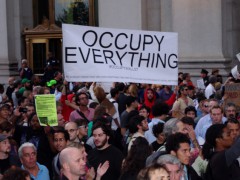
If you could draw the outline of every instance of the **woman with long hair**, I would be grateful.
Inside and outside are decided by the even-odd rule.
[[[128,154],[124,161],[123,160],[122,171],[121,176],[119,180],[133,180],[137,179],[137,176],[141,169],[142,169],[145,167],[145,163],[147,158],[152,152],[151,147],[150,147],[148,142],[145,138],[141,137],[137,137],[133,142],[133,143],[129,152],[128,153]]]

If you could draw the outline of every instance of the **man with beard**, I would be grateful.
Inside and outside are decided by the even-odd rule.
[[[155,102],[156,98],[156,93],[153,89],[149,88],[146,90],[145,89],[144,96],[144,104],[150,109],[150,113],[149,118],[151,119],[153,118],[152,109],[153,106]]]
[[[233,103],[227,103],[224,108],[225,112],[225,117],[228,119],[233,118],[237,118],[237,116],[236,105]]]
[[[109,161],[109,167],[105,174],[102,176],[101,180],[103,180],[118,179],[120,175],[121,165],[122,165],[123,155],[120,150],[113,146],[108,143],[109,137],[110,139],[111,129],[103,123],[99,121],[94,124],[92,131],[94,143],[96,147],[97,148],[95,148],[89,152],[88,156],[89,164],[93,166],[96,172],[99,165],[104,164],[104,162]]]
[[[128,150],[129,152],[133,143],[137,137],[141,137],[145,138],[144,133],[149,129],[148,127],[148,123],[146,119],[142,116],[141,115],[137,115],[133,117],[132,117],[129,122],[128,126],[129,128],[129,132],[132,134],[131,139],[128,145]]]

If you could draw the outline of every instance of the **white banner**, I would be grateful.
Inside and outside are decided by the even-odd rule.
[[[158,32],[150,31],[128,30],[118,29],[102,28],[86,26],[63,24],[62,28],[63,34],[63,52],[64,72],[66,80],[70,82],[130,82],[156,84],[177,85],[178,79],[178,33]]]

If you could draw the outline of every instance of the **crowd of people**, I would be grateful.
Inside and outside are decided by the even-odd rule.
[[[1,88],[0,121],[0,179],[7,180],[23,180],[27,179],[40,180],[90,180],[94,179],[101,180],[193,180],[240,180],[240,150],[238,105],[231,103],[226,103],[227,97],[225,93],[225,85],[239,82],[230,75],[224,83],[218,69],[214,69],[209,77],[207,69],[202,69],[200,73],[204,83],[205,89],[200,89],[192,82],[190,73],[179,73],[178,86],[127,83],[114,83],[109,90],[104,89],[101,85],[94,82],[68,82],[64,80],[62,73],[48,62],[44,79],[33,74],[32,70],[28,67],[27,60],[22,60],[22,67],[19,71],[20,78],[10,77],[7,89]],[[58,126],[50,127],[47,123],[44,127],[40,125],[35,105],[35,95],[55,94]]]

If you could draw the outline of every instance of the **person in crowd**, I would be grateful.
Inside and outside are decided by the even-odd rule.
[[[190,150],[190,141],[186,134],[179,133],[175,133],[177,134],[173,134],[168,137],[166,143],[166,151],[167,153],[177,157],[183,165],[184,166],[183,171],[183,177],[184,179],[201,180],[202,178],[198,176],[198,175],[193,168],[189,165],[190,163],[190,155],[191,157]]]
[[[203,80],[205,86],[206,88],[209,84],[209,78],[208,73],[209,73],[206,69],[202,69],[201,71],[201,75],[200,75]]]
[[[168,171],[165,165],[155,164],[152,165],[141,170],[137,178],[137,180],[154,180],[158,179],[165,180],[169,180],[170,178],[169,172]]]
[[[180,85],[183,81],[183,72],[178,72],[178,85]]]
[[[135,97],[131,96],[127,96],[126,99],[126,110],[124,111],[123,112],[121,115],[120,119],[121,131],[122,136],[124,136],[127,130],[127,124],[128,124],[127,120],[128,114],[132,111],[137,109],[138,105],[137,99]]]
[[[145,136],[149,143],[150,144],[156,140],[156,138],[153,133],[152,130],[152,129],[154,125],[160,123],[158,122],[165,123],[165,120],[168,115],[169,111],[169,107],[165,102],[157,101],[156,102],[153,106],[152,108],[152,112],[154,117],[151,122],[150,122],[148,126],[150,130],[146,131]]]
[[[182,118],[184,115],[184,111],[186,108],[186,107],[190,106],[194,106],[193,100],[192,99],[188,97],[188,87],[185,85],[183,85],[179,87],[179,97],[174,103],[172,109],[172,115],[173,117]]]
[[[240,139],[238,138],[233,145],[233,140],[228,129],[225,124],[215,124],[210,127],[207,131],[206,136],[206,141],[204,145],[203,146],[203,157],[209,161],[206,171],[205,175],[205,179],[208,180],[235,180],[239,179],[240,175],[240,167],[237,159],[239,158],[240,154]]]
[[[164,165],[166,168],[170,176],[170,180],[180,180],[182,178],[183,174],[183,165],[177,157],[169,154],[164,154],[166,155],[162,155],[157,158],[156,161],[157,164]]]
[[[206,117],[207,115],[201,119],[199,120],[198,124],[197,124],[195,129],[196,135],[202,137],[204,139],[205,139],[205,135],[208,128],[213,124],[221,124],[225,123],[226,119],[223,115],[223,111],[221,107],[217,105],[212,107],[212,105],[211,107],[213,101],[210,101],[209,104],[211,106],[210,113],[209,117]]]
[[[139,110],[139,114],[144,117],[147,121],[149,124],[151,121],[150,117],[149,119],[150,109],[148,107],[143,104],[143,105],[140,106]]]
[[[130,141],[128,145],[128,150],[129,152],[131,148],[133,144],[133,143],[136,139],[137,137],[141,137],[145,138],[144,134],[148,129],[148,123],[146,119],[142,116],[141,115],[137,115],[133,117],[132,117],[129,122],[128,125],[129,131],[132,135]]]
[[[61,168],[59,160],[59,156],[61,151],[65,148],[66,148],[69,142],[69,136],[68,132],[61,128],[54,130],[53,135],[53,143],[56,150],[58,154],[54,157],[52,164],[53,168],[53,179],[56,180],[60,179],[61,172]]]
[[[212,75],[216,76],[217,78],[217,82],[220,82],[222,85],[223,81],[222,75],[219,74],[219,69],[215,68],[213,68],[212,71]]]
[[[152,109],[153,106],[157,98],[156,95],[156,93],[153,89],[149,88],[145,90],[144,95],[144,105],[148,107],[150,110],[149,118],[151,119],[153,118]]]
[[[238,120],[234,118],[228,118],[228,120],[224,123],[227,124],[227,128],[228,128],[230,132],[230,136],[232,137],[234,141],[239,137],[240,133],[240,124]]]
[[[153,151],[158,151],[160,147],[161,148],[165,142],[166,139],[163,132],[164,124],[164,123],[159,122],[159,123],[154,125],[152,129],[153,133],[156,138],[156,141],[155,141],[151,143],[151,148],[152,146]]]
[[[88,107],[89,100],[88,95],[87,93],[82,91],[82,92],[76,94],[75,97],[75,101],[78,106],[79,106],[79,109],[75,110],[72,112],[71,113],[69,119],[71,121],[75,121],[77,119],[86,119],[87,121],[91,121],[93,120],[94,110],[94,109]]]
[[[4,174],[1,180],[31,180],[29,172],[18,167],[14,168],[12,168],[7,170]]]
[[[49,172],[47,168],[43,165],[42,165],[37,162],[37,150],[35,146],[31,143],[27,142],[23,144],[22,144],[19,149],[18,151],[19,157],[21,161],[22,165],[21,168],[29,172],[32,179],[37,180],[50,180]]]
[[[127,94],[126,96],[124,92],[125,86],[125,84],[123,83],[118,83],[117,85],[116,83],[115,89],[116,87],[119,91],[119,95],[117,99],[117,102],[119,106],[118,107],[119,114],[121,117],[121,115],[126,109],[126,102]]]
[[[14,85],[15,77],[11,76],[8,78],[8,86],[6,90],[6,94],[8,98],[8,100],[12,101],[12,94],[15,88],[14,89]]]
[[[9,137],[8,136],[4,134],[0,134],[0,175],[3,175],[6,170],[10,168],[15,166],[16,168],[16,161],[14,164],[14,160],[10,157],[11,146],[9,141]]]
[[[8,121],[10,110],[10,106],[7,104],[0,104],[0,124],[6,121]]]
[[[192,117],[190,118],[195,119],[197,116],[197,112],[194,106],[189,106],[185,108],[184,113],[186,117]]]
[[[182,78],[183,76],[183,80],[180,84],[180,86],[184,85],[187,86],[191,86],[195,87],[191,80],[191,77],[189,73],[183,73]]]
[[[172,96],[173,92],[171,89],[172,87],[168,85],[165,85],[163,89],[160,90],[159,95],[159,99],[163,101],[166,101]]]
[[[94,167],[95,171],[97,171],[98,166],[105,163],[105,161],[109,161],[109,167],[105,174],[103,175],[101,179],[104,180],[114,179],[118,179],[120,175],[120,172],[122,164],[123,156],[122,152],[113,146],[108,143],[111,133],[111,128],[99,121],[94,124],[92,131],[93,133],[93,138],[96,148],[95,148],[89,152],[88,156],[89,164]]]
[[[138,136],[140,137],[136,137],[132,144],[131,148],[128,153],[127,157],[124,159],[121,172],[121,176],[120,176],[119,180],[136,180],[139,171],[145,167],[145,163],[146,159],[151,153],[152,151],[148,143],[144,137]]]
[[[214,98],[214,96],[216,92],[215,85],[217,81],[217,77],[212,75],[212,76],[209,77],[209,85],[206,87],[205,92],[205,96],[207,99]]]
[[[237,109],[235,104],[230,102],[230,103],[225,104],[224,109],[225,116],[227,119],[232,118],[237,118]]]
[[[28,64],[26,59],[23,59],[21,64],[21,68],[19,70],[19,74],[21,78],[22,79],[27,78],[25,79],[31,80],[31,79],[33,75],[32,69],[28,67]]]

